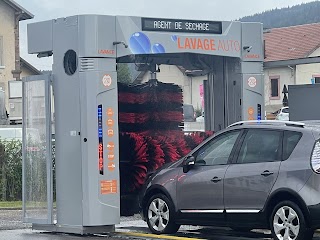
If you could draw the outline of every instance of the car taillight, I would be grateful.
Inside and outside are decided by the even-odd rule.
[[[311,164],[312,168],[315,172],[320,174],[320,141],[318,140],[315,145],[313,151],[311,159]]]

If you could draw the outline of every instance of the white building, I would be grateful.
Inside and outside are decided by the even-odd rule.
[[[11,118],[16,118],[21,120],[22,97],[21,81],[22,77],[41,74],[40,72],[25,60],[20,57],[19,32],[19,27],[20,21],[28,20],[33,18],[33,15],[13,0],[0,0],[0,90],[5,92],[5,106]]]
[[[265,62],[264,66],[265,82],[265,99],[266,111],[270,113],[275,111],[282,106],[283,95],[282,92],[284,85],[309,84],[313,81],[320,84],[320,23],[316,23],[314,24],[309,24],[289,27],[270,29],[264,34],[265,44]],[[289,100],[289,106],[290,104],[290,96],[288,96]]]

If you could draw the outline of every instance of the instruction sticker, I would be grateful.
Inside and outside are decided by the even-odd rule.
[[[111,171],[111,172],[115,170],[115,166],[116,167],[114,162],[109,162],[107,168],[108,166],[108,170]]]
[[[110,75],[109,74],[105,74],[102,80],[102,82],[105,87],[109,87],[111,85],[112,81],[112,79]]]
[[[109,161],[107,165],[107,168],[109,172],[113,172],[115,170],[116,166],[115,161],[114,163],[115,157],[115,153],[114,148],[115,150],[115,146],[114,142],[110,142],[112,141],[108,142],[107,147],[108,152],[107,154],[107,158]],[[115,133],[113,127],[115,123],[113,117],[114,116],[114,112],[112,108],[107,108],[107,110],[106,112],[107,116],[106,125],[108,129],[107,132],[108,137],[113,137]]]
[[[113,161],[115,158],[115,156],[113,152],[109,152],[108,155],[108,160]]]
[[[105,195],[106,194],[116,194],[118,192],[117,187],[117,180],[102,180],[104,181],[100,181],[100,190],[101,194]]]
[[[107,121],[107,125],[110,127],[111,127],[115,124],[114,123],[113,119],[108,119]]]
[[[112,152],[113,151],[114,151],[115,146],[114,142],[109,142],[107,145],[108,150]]]
[[[114,114],[114,112],[112,108],[108,108],[107,111],[107,115],[108,117],[112,117]]]
[[[253,107],[249,107],[248,112],[249,115],[253,115],[254,113],[254,108]]]
[[[114,133],[113,129],[108,129],[107,131],[107,135],[110,137],[111,137],[115,134]]]
[[[248,83],[249,87],[253,88],[256,87],[257,83],[257,79],[255,77],[251,77],[248,79]]]

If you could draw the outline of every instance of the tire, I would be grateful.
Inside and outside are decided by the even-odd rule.
[[[245,232],[249,232],[253,229],[249,227],[231,227],[232,230],[238,232],[247,233]]]
[[[290,201],[284,201],[276,205],[270,217],[270,226],[273,238],[273,239],[278,240],[292,239],[293,240],[308,240],[312,239],[314,231],[307,228],[306,222],[303,214],[299,206],[294,203]],[[289,234],[290,238],[286,238]]]
[[[149,228],[152,233],[159,234],[172,234],[177,232],[180,227],[180,225],[176,224],[174,218],[174,213],[175,215],[173,203],[164,195],[162,194],[158,194],[153,196],[152,196],[149,200],[146,206],[145,213],[147,223]]]

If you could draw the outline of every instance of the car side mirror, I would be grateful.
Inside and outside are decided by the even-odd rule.
[[[183,169],[184,173],[188,172],[195,164],[195,157],[193,156],[188,156],[183,165]]]

